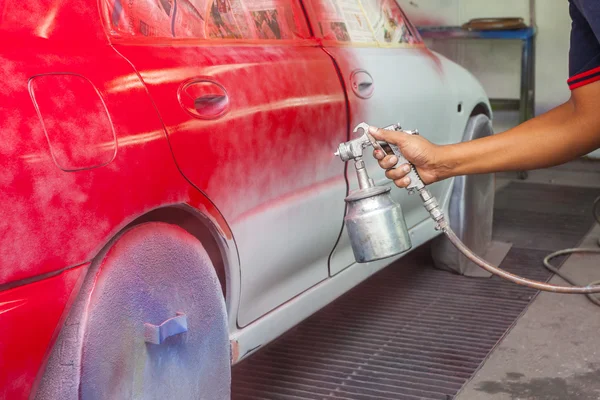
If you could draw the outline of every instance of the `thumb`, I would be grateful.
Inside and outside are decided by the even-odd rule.
[[[369,126],[369,132],[375,139],[387,142],[388,143],[394,144],[401,148],[405,142],[405,133],[397,131],[393,131],[381,129],[374,126]]]

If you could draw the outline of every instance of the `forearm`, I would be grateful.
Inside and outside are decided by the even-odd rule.
[[[563,105],[505,132],[493,136],[454,145],[440,147],[439,165],[440,179],[461,175],[520,170],[529,170],[558,165],[588,153],[600,146],[600,109],[596,108],[598,102],[583,102],[575,96]]]

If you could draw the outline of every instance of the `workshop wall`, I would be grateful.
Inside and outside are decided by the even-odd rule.
[[[569,90],[566,84],[568,76],[568,56],[570,25],[570,19],[568,13],[568,3],[564,0],[537,0],[536,9],[536,23],[538,30],[536,49],[536,114],[542,113],[567,100],[569,96]],[[430,47],[467,68],[479,79],[491,98],[519,98],[521,43],[517,41],[497,41],[473,40],[433,41],[427,40]],[[495,17],[522,17],[529,24],[529,0],[505,0],[501,1],[483,0],[400,0],[398,1],[416,26],[461,25],[472,18]],[[514,121],[518,121],[518,115],[514,112]]]

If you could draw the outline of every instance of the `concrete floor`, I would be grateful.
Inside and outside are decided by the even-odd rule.
[[[564,399],[593,400],[600,399],[600,341],[598,335],[600,331],[600,309],[587,300],[584,296],[540,293],[513,328],[497,347],[479,371],[455,399],[460,400],[471,400],[484,399],[497,400],[520,399],[560,400]],[[600,279],[600,255],[573,255],[565,263],[561,269],[584,283]],[[583,247],[595,246],[600,235],[600,228],[595,228],[584,240]],[[557,283],[564,283],[560,278],[554,277],[550,282]]]
[[[457,400],[506,400],[510,399],[535,400],[563,400],[567,399],[588,400],[600,400],[600,308],[594,305],[581,295],[562,295],[547,293],[540,293],[510,331],[498,345],[480,369],[455,398]],[[551,183],[598,187],[600,196],[600,162],[581,160],[567,165],[547,170],[530,172],[530,182]],[[561,269],[583,284],[600,279],[600,254],[580,254],[569,257]],[[600,237],[600,226],[595,226],[580,246],[598,248],[597,242]],[[515,177],[510,174],[498,175],[498,183],[500,187]],[[556,275],[550,282],[565,284]]]

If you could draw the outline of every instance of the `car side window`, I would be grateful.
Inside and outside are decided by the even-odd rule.
[[[308,38],[308,28],[298,0],[105,0],[106,12],[113,33],[122,36],[140,36],[160,38],[198,38],[260,40],[287,40]]]
[[[208,21],[208,30],[210,38],[236,38],[266,40],[289,40],[308,35],[302,31],[303,24],[301,11],[295,2],[287,0],[213,0]]]
[[[421,43],[420,37],[412,28],[403,12],[394,0],[309,0],[317,20],[318,32],[324,40],[364,44],[375,44],[383,46],[410,45]]]
[[[126,0],[106,0],[108,15],[113,33],[126,36],[167,37],[173,35],[174,31],[173,23],[175,19],[174,16],[175,0],[136,0],[132,1]]]

